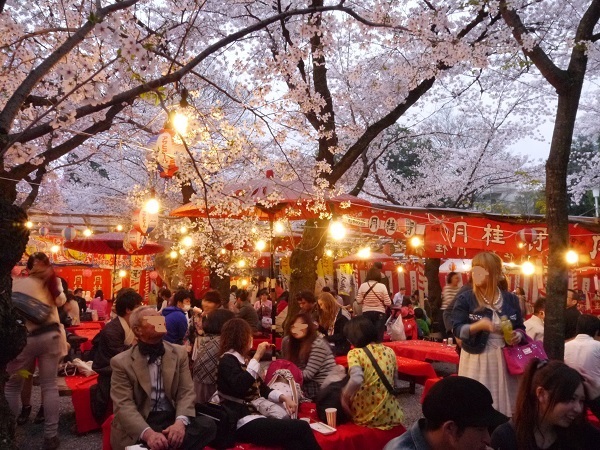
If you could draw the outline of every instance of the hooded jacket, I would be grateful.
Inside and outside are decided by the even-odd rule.
[[[161,310],[162,315],[165,317],[167,332],[163,339],[168,342],[175,344],[183,345],[183,341],[188,329],[188,320],[184,311],[180,308],[176,306],[170,306]]]

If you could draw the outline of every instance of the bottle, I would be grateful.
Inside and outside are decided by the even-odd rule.
[[[502,316],[501,319],[501,329],[503,333],[505,341],[507,345],[511,345],[512,337],[512,333],[513,329],[511,321],[509,320],[507,316]]]

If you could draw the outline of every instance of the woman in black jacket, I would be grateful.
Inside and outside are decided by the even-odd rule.
[[[322,333],[330,345],[334,356],[347,355],[350,349],[350,345],[343,332],[345,324],[350,320],[349,313],[341,307],[332,294],[326,292],[322,292],[318,299],[318,309],[319,313],[318,320],[319,326],[318,330]]]
[[[297,409],[296,403],[289,397],[276,390],[270,389],[259,376],[260,368],[259,362],[270,344],[265,342],[259,345],[253,358],[247,359],[252,346],[252,329],[244,319],[232,319],[224,325],[221,334],[221,356],[218,367],[217,386],[222,402],[237,413],[237,431],[236,437],[238,441],[267,446],[278,445],[290,450],[321,449],[318,444],[308,423],[301,420],[287,420],[267,418],[255,412],[249,403],[260,396],[276,403],[281,403],[289,413]]]

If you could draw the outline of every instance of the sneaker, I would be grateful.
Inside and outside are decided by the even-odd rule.
[[[18,425],[22,425],[25,424],[28,420],[32,410],[31,404],[26,406],[24,404],[20,413],[16,421]]]
[[[41,406],[33,421],[34,424],[39,424],[44,422],[45,421],[44,412],[43,406]]]
[[[60,445],[60,441],[58,437],[59,436],[55,436],[51,438],[44,438],[44,441],[43,450],[54,450],[58,449]]]

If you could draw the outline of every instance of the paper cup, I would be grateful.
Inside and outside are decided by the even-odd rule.
[[[326,413],[327,423],[330,427],[335,428],[336,428],[336,423],[337,409],[335,408],[326,408],[325,411]]]

